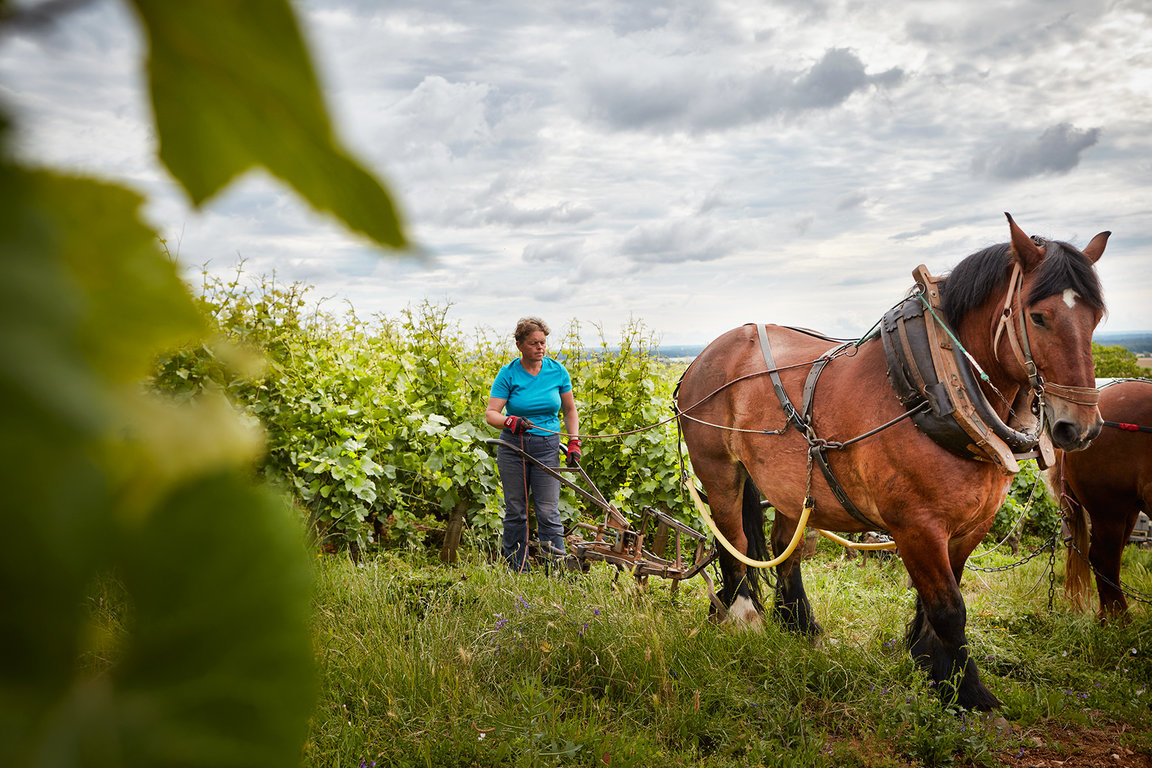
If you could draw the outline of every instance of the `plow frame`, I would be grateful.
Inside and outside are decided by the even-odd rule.
[[[625,515],[604,497],[579,464],[572,466],[549,467],[523,451],[516,445],[500,439],[487,439],[486,444],[506,447],[526,461],[554,477],[584,500],[604,513],[603,520],[597,524],[578,522],[566,534],[566,540],[573,550],[570,554],[584,569],[589,562],[601,561],[633,574],[639,581],[654,576],[671,579],[676,583],[699,574],[706,581],[710,598],[714,605],[721,605],[715,594],[711,577],[704,569],[717,557],[717,549],[707,536],[654,507],[644,507],[633,525]]]

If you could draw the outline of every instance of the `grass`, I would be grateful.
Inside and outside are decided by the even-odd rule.
[[[1146,605],[1135,605],[1131,622],[1107,626],[1070,613],[1057,583],[1054,610],[1048,611],[1047,556],[1010,571],[965,575],[970,644],[988,684],[1004,702],[1003,712],[990,716],[952,711],[938,699],[903,647],[902,637],[914,600],[900,563],[859,567],[823,542],[816,557],[803,565],[809,593],[825,634],[815,645],[766,622],[759,631],[738,630],[710,622],[703,580],[693,578],[673,594],[668,581],[654,579],[644,588],[598,564],[586,575],[517,575],[479,558],[451,568],[387,554],[358,566],[338,556],[318,560],[314,637],[320,672],[319,697],[303,757],[306,766],[547,766],[893,766],[1000,765],[1003,757],[1051,727],[1121,726],[1132,750],[1152,754],[1152,619]],[[1152,592],[1151,553],[1129,549],[1124,570],[1126,584]],[[978,562],[984,567],[1007,564],[1012,556],[995,551]]]

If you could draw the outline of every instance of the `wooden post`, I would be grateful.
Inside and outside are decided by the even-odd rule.
[[[468,503],[462,500],[455,507],[450,515],[440,555],[441,561],[453,565],[457,560],[457,551],[462,535],[465,513]]]
[[[665,552],[667,548],[669,529],[667,525],[663,520],[659,520],[656,533],[653,544],[653,553],[660,557],[665,557]]]

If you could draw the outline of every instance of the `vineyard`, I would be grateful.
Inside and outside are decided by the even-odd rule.
[[[265,477],[288,489],[324,551],[349,551],[356,557],[369,550],[417,547],[437,540],[453,511],[464,515],[469,545],[487,552],[498,545],[503,501],[494,459],[484,440],[496,435],[483,421],[483,406],[497,369],[517,354],[508,333],[463,331],[450,319],[450,307],[424,304],[406,309],[399,318],[360,319],[351,309],[339,317],[308,306],[308,287],[238,274],[229,282],[205,277],[199,293],[200,305],[219,331],[214,339],[163,357],[151,379],[154,390],[181,400],[195,399],[206,392],[222,392],[244,413],[260,422],[268,439],[261,470]],[[588,447],[582,464],[597,487],[622,510],[655,507],[700,528],[680,486],[680,451],[675,423],[669,423],[672,389],[686,364],[662,361],[653,331],[636,321],[611,339],[602,332],[591,349],[573,327],[551,350],[570,370]],[[1055,529],[1058,511],[1031,462],[1016,480],[989,536],[1049,538]],[[567,488],[560,503],[565,524],[596,519]]]

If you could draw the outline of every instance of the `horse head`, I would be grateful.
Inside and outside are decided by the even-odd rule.
[[[1082,251],[1067,243],[1027,236],[1007,213],[1011,236],[1008,252],[1012,270],[1002,311],[993,321],[992,352],[1010,376],[1042,404],[1045,421],[1054,445],[1065,450],[1081,450],[1099,433],[1101,426],[1091,344],[1093,333],[1104,313],[1104,303],[1099,281],[1093,267],[1104,251],[1110,232],[1098,233]]]

